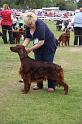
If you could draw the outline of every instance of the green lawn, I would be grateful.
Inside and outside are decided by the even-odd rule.
[[[20,78],[18,72],[20,65],[19,57],[17,54],[13,53],[9,49],[11,45],[5,45],[2,43],[2,39],[0,39],[0,124],[82,124],[82,48],[80,47],[73,47],[73,33],[71,33],[71,39],[70,41],[71,47],[58,47],[55,58],[55,62],[60,65],[64,68],[65,75],[65,79],[69,86],[69,94],[67,95],[63,95],[64,92],[62,87],[57,87],[55,93],[51,93],[51,94],[47,92],[47,84],[48,83],[44,82],[44,89],[40,91],[33,91],[32,89],[33,85],[32,84],[31,89],[27,95],[23,95],[20,91],[22,86],[17,82]],[[54,33],[57,38],[61,33],[62,32],[57,32],[55,28],[54,23],[50,22],[48,22],[48,24],[51,29]],[[33,57],[33,53],[31,53],[30,56]]]

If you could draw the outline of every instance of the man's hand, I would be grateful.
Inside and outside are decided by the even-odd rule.
[[[27,50],[28,55],[31,51],[31,49],[29,47]]]

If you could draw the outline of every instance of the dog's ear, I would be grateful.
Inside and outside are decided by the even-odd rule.
[[[22,49],[20,49],[20,52],[19,52],[21,56],[24,54],[24,50]]]
[[[20,48],[20,51],[21,55],[24,53],[22,48],[21,50]]]
[[[27,51],[24,49],[20,49],[20,50],[19,54],[21,59],[26,58],[28,55]]]

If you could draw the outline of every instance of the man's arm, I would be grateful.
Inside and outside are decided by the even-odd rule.
[[[29,38],[25,38],[25,39],[22,45],[25,46],[27,46],[29,44],[30,40]]]
[[[41,47],[44,43],[44,40],[39,41],[37,44],[36,44],[30,48],[27,49],[27,52],[30,52]]]

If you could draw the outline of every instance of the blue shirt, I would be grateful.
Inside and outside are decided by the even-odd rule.
[[[54,36],[54,35],[50,30],[46,24],[41,20],[37,19],[36,24],[36,29],[32,37],[31,33],[30,35],[30,31],[28,27],[26,27],[26,31],[25,38],[30,38],[31,40],[38,39],[39,41],[44,40],[44,44],[39,48],[36,50],[34,50],[34,52],[45,53],[49,54],[55,52],[56,49],[58,45],[58,41],[57,40]]]
[[[75,14],[74,19],[74,27],[82,27],[82,12],[79,12]]]

